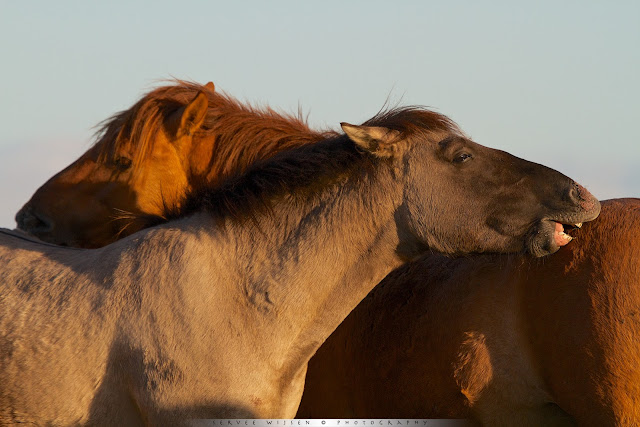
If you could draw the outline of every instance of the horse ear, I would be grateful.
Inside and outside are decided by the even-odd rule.
[[[208,108],[208,98],[206,94],[201,91],[196,96],[189,104],[185,106],[182,112],[180,120],[180,125],[177,132],[177,136],[180,137],[186,135],[191,135],[200,128],[204,121]]]
[[[389,157],[393,156],[395,144],[400,140],[400,132],[383,127],[367,126],[358,126],[342,122],[341,126],[346,135],[359,147],[379,157]]]
[[[214,83],[210,81],[211,82],[206,83],[206,85],[204,87],[212,92],[216,91],[215,90],[215,86]]]

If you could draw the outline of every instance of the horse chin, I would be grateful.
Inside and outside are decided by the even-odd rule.
[[[539,222],[531,231],[525,245],[528,253],[536,257],[541,257],[550,255],[556,252],[563,246],[567,245],[573,238],[565,232],[563,224],[552,220],[544,219]]]
[[[43,242],[59,246],[68,247],[89,248],[98,247],[100,246],[90,246],[82,245],[60,233],[52,232],[47,232],[29,231],[21,230],[19,227],[18,229],[34,237]]]

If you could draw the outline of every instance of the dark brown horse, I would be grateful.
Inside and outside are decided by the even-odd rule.
[[[270,109],[257,110],[215,91],[212,82],[204,86],[178,80],[175,84],[158,88],[150,92],[129,109],[115,115],[101,125],[96,143],[82,156],[39,188],[16,216],[18,227],[46,241],[58,244],[90,248],[103,246],[142,228],[145,224],[137,219],[146,215],[163,215],[165,210],[178,208],[188,193],[217,185],[230,176],[240,173],[257,160],[269,157],[281,150],[314,142],[335,134],[331,132],[317,132],[310,130],[301,118],[279,114]]]
[[[481,256],[454,260],[438,255],[428,255],[392,273],[364,299],[311,359],[299,417],[352,418],[474,418],[488,425],[527,425],[640,426],[640,199],[622,199],[603,202],[600,218],[571,233],[576,239],[553,256],[538,260],[523,256]]]

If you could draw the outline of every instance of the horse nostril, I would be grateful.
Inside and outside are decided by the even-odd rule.
[[[30,210],[25,206],[23,206],[17,213],[15,217],[15,220],[19,229],[25,230],[25,225],[28,221],[27,219],[30,214],[29,213]]]
[[[597,200],[588,190],[581,185],[574,182],[571,186],[568,192],[568,196],[570,201],[575,204],[579,206],[583,209],[589,211],[595,209]]]
[[[574,203],[578,203],[579,201],[579,196],[577,188],[577,186],[574,182],[574,184],[570,186],[568,193],[568,197],[570,201]]]
[[[573,182],[570,187],[568,193],[569,200],[577,204],[585,200],[585,194],[589,194],[587,190],[579,184],[575,182]]]
[[[41,233],[50,232],[53,227],[51,220],[27,207],[23,207],[16,215],[15,219],[19,229],[32,233]]]

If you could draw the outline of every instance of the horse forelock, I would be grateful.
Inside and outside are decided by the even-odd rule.
[[[98,148],[98,162],[107,163],[112,161],[123,151],[131,155],[134,163],[139,164],[149,157],[153,149],[156,134],[159,130],[163,120],[167,104],[153,98],[149,94],[129,109],[119,112],[100,124],[97,132],[94,147]]]
[[[383,108],[373,117],[362,124],[368,126],[379,126],[398,131],[405,137],[416,136],[427,136],[441,132],[463,137],[467,137],[464,133],[454,121],[442,114],[430,110],[426,107],[418,105],[390,108]]]

